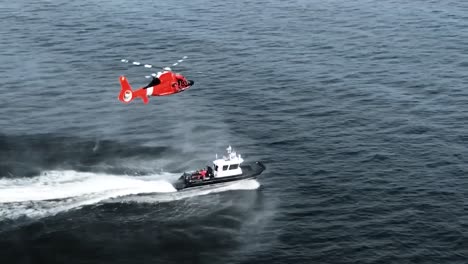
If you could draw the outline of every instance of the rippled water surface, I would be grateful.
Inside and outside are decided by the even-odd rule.
[[[305,0],[221,1],[157,1],[135,0],[31,1],[19,0],[0,3],[0,67],[2,102],[0,109],[0,258],[2,263],[426,263],[466,263],[468,256],[468,179],[468,4],[462,1],[370,1]],[[267,168],[260,178],[204,190],[176,192],[171,183],[184,171],[203,167],[223,153],[229,144],[249,161],[263,160]],[[124,74],[135,88],[148,84],[151,70],[119,62],[124,58],[162,66],[171,64],[185,56],[189,57],[173,69],[196,81],[194,86],[182,94],[151,98],[146,106],[139,100],[125,106],[118,101],[119,76]]]

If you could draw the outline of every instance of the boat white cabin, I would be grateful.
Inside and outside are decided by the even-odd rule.
[[[239,153],[239,156],[234,150],[233,152],[231,146],[230,146],[226,149],[227,151],[227,156],[223,156],[223,158],[214,160],[213,163],[213,173],[215,178],[217,178],[233,176],[241,175],[242,174],[242,170],[240,166],[240,164],[244,161]]]

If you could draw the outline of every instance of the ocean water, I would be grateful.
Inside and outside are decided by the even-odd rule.
[[[0,263],[401,263],[467,263],[468,259],[468,72],[468,3],[453,0],[431,1],[312,0],[210,1],[85,0],[81,1],[48,0],[31,1],[19,0],[0,3],[0,67],[2,102],[0,109]],[[186,170],[202,168],[230,145],[248,161],[262,161],[268,169],[257,179],[197,191],[177,192],[171,184]],[[119,76],[125,74],[134,88],[148,84],[151,70],[119,62],[123,58],[162,66],[170,65],[186,55],[188,59],[172,69],[195,81],[195,85],[182,94],[151,98],[146,106],[139,99],[127,105],[118,102]]]

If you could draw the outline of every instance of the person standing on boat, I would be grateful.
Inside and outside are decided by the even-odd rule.
[[[214,177],[213,170],[210,166],[207,166],[207,171],[206,175],[210,178]]]
[[[205,179],[207,171],[203,169],[199,171],[200,175],[200,177],[203,181]]]

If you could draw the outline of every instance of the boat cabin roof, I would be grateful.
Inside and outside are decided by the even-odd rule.
[[[244,161],[239,153],[239,156],[234,150],[233,152],[231,147],[230,145],[227,149],[227,156],[223,156],[223,158],[217,159],[216,158],[213,162],[214,165],[220,166],[236,164],[240,164]]]

